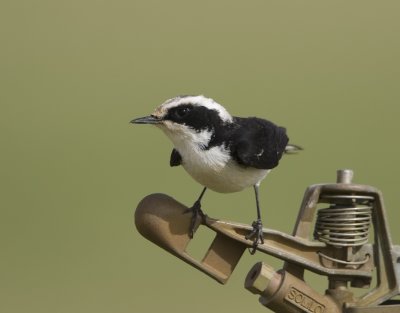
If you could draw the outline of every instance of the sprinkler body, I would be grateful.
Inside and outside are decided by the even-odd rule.
[[[400,313],[400,301],[392,298],[400,294],[400,246],[392,244],[381,192],[374,187],[352,183],[353,172],[349,170],[338,170],[336,183],[311,185],[306,190],[292,235],[275,230],[263,228],[264,243],[257,246],[259,252],[271,255],[284,261],[282,269],[276,272],[268,265],[258,261],[250,271],[245,281],[245,288],[251,292],[260,296],[259,300],[261,304],[278,313],[298,313],[302,312],[315,313]],[[190,216],[184,213],[188,208],[167,195],[154,194],[146,197],[139,203],[135,213],[135,223],[138,230],[144,237],[222,284],[227,282],[245,250],[253,246],[253,242],[245,237],[253,228],[248,225],[211,218],[198,219],[196,227],[203,226],[215,232],[215,237],[201,261],[194,258],[186,251],[191,240],[196,240],[196,236],[192,239],[189,235]],[[327,277],[327,285],[325,294],[320,294],[304,281],[305,270]],[[364,294],[356,297],[354,288],[367,290]],[[377,283],[371,287],[373,277]],[[323,204],[326,208],[317,208]]]

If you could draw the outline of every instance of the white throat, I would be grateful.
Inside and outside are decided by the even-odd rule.
[[[216,146],[209,149],[206,149],[210,141],[212,135],[212,131],[204,130],[198,132],[184,125],[176,124],[160,127],[172,142],[175,148],[182,156],[184,168],[189,172],[196,171],[206,171],[210,170],[215,171],[219,171],[226,165],[229,160],[229,153],[223,146]]]

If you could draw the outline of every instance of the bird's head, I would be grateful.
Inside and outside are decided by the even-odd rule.
[[[152,124],[160,128],[173,142],[176,146],[183,143],[188,142],[206,146],[215,130],[224,125],[232,122],[233,118],[224,107],[219,104],[212,99],[201,96],[178,96],[168,100],[155,109],[151,115],[132,120],[131,123],[138,124]]]

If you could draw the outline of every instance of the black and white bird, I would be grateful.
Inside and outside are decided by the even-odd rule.
[[[255,191],[257,218],[252,224],[253,230],[248,234],[247,239],[254,238],[252,254],[254,253],[258,244],[263,242],[262,222],[259,201],[259,187],[261,182],[273,168],[277,166],[283,154],[296,152],[301,149],[299,146],[288,144],[289,140],[285,128],[280,127],[269,121],[255,117],[242,118],[230,115],[226,109],[212,99],[201,96],[178,96],[164,102],[149,116],[134,119],[130,123],[141,124],[153,124],[162,130],[172,142],[174,146],[171,154],[170,165],[175,166],[181,165],[194,179],[204,187],[199,197],[190,210],[193,213],[189,236],[193,237],[194,228],[196,220],[199,215],[204,218],[204,214],[201,210],[201,200],[207,188],[220,193],[228,193],[237,192],[253,185]]]

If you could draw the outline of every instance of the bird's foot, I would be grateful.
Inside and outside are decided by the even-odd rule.
[[[184,214],[188,213],[192,213],[192,214],[189,231],[189,237],[192,238],[193,238],[195,229],[196,227],[196,222],[199,216],[202,220],[204,223],[206,216],[201,209],[201,204],[199,200],[197,200],[193,205],[192,207],[184,211]]]
[[[253,227],[252,231],[247,235],[244,237],[247,239],[253,238],[254,236],[254,239],[252,247],[250,251],[250,254],[255,254],[258,244],[264,244],[263,231],[263,227],[261,219],[258,219],[252,223],[252,227]]]

